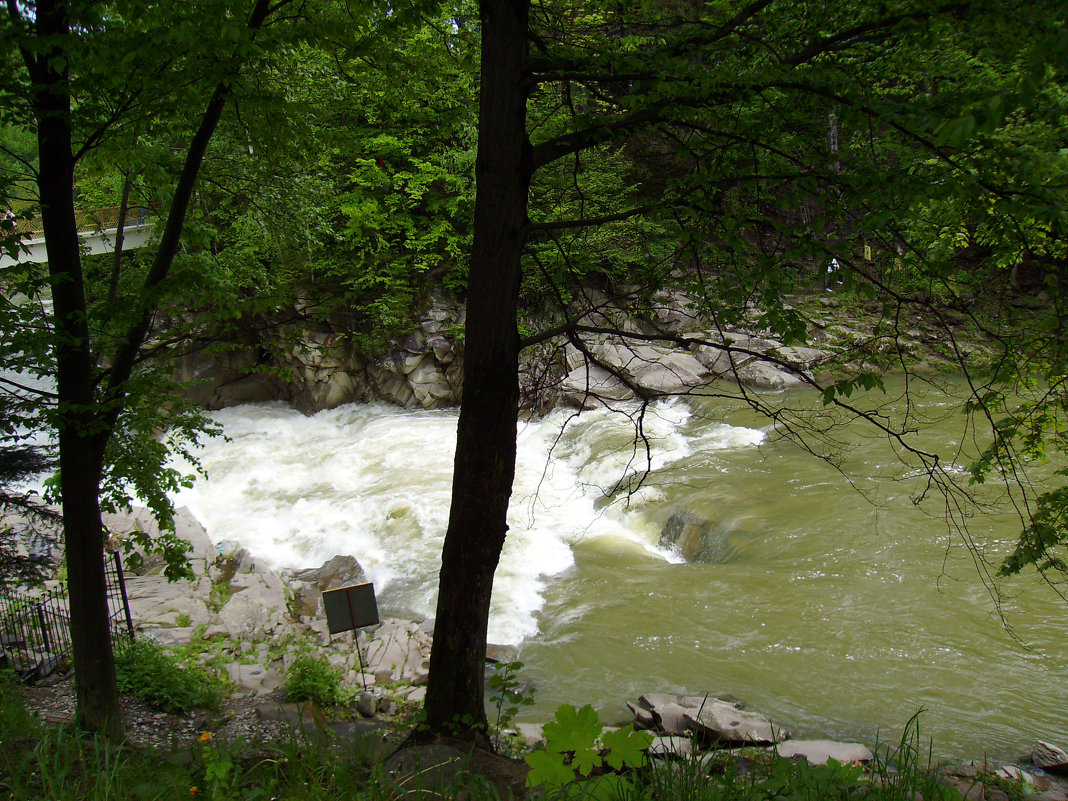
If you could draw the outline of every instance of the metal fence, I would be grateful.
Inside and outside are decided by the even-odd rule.
[[[12,668],[26,681],[34,681],[48,675],[68,663],[71,649],[69,601],[65,583],[59,587],[42,595],[6,591],[0,586],[0,663],[5,663]],[[104,554],[110,625],[113,642],[118,645],[133,638],[133,626],[124,582],[120,553]]]
[[[78,231],[96,231],[117,228],[120,209],[119,205],[90,210],[76,210],[75,214]],[[134,205],[127,208],[125,226],[131,228],[154,222],[161,206],[160,202],[147,205]],[[43,224],[39,215],[28,219],[17,219],[14,224],[15,231],[30,238],[35,238],[43,235]]]

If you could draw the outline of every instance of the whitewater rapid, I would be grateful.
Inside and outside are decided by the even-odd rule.
[[[448,520],[457,413],[453,411],[406,411],[383,405],[351,404],[306,417],[281,403],[242,405],[213,413],[226,435],[205,441],[198,457],[208,475],[174,497],[201,521],[215,541],[235,541],[276,568],[317,566],[338,553],[355,556],[375,585],[381,606],[393,612],[421,618],[433,616],[441,547]],[[572,546],[584,538],[605,538],[616,549],[642,552],[657,560],[677,561],[676,554],[657,546],[659,533],[642,512],[663,497],[655,473],[695,451],[758,446],[765,434],[754,429],[704,424],[691,436],[684,433],[691,413],[683,401],[656,404],[645,415],[638,439],[633,418],[604,410],[576,413],[563,410],[519,425],[516,480],[509,513],[509,532],[496,576],[490,623],[490,641],[514,644],[536,633],[546,586],[574,565]]]

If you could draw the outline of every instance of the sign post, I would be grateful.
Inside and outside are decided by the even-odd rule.
[[[365,690],[367,689],[364,664],[358,641],[357,629],[379,623],[380,621],[373,584],[367,583],[358,585],[352,585],[322,592],[323,607],[327,617],[328,630],[331,635],[349,630],[353,631],[354,642],[361,668],[361,678]]]

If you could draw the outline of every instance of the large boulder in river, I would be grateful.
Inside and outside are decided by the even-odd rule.
[[[662,529],[659,541],[660,547],[675,549],[687,562],[719,563],[728,561],[735,556],[735,551],[726,538],[728,533],[723,527],[714,526],[712,522],[684,509],[672,514]]]
[[[692,696],[663,693],[647,693],[639,696],[636,704],[628,701],[627,705],[635,717],[636,728],[653,730],[668,736],[690,736],[692,724],[685,715],[697,715],[705,705],[713,702],[729,704],[739,708],[742,704],[725,693],[718,697],[712,695]]]
[[[364,584],[368,581],[365,571],[356,559],[350,555],[336,555],[319,567],[296,570],[289,574],[287,583],[292,593],[291,608],[294,614],[304,617],[314,616],[320,613],[321,597],[324,591],[350,585]]]
[[[1033,750],[1031,756],[1034,765],[1049,772],[1068,775],[1068,752],[1056,745],[1043,741],[1038,741]]]
[[[758,713],[740,709],[736,705],[712,699],[694,713],[687,713],[685,717],[695,736],[701,741],[712,743],[719,746],[754,745],[770,745],[789,738],[789,732],[773,724],[765,717]]]

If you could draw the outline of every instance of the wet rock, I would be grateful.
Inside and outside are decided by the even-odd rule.
[[[1038,741],[1032,751],[1031,758],[1034,765],[1048,772],[1053,773],[1068,775],[1068,752],[1056,745],[1043,741]]]
[[[731,745],[768,745],[777,743],[788,738],[790,733],[772,724],[768,719],[757,713],[739,709],[733,705],[719,701],[711,701],[703,706],[700,711],[686,714],[695,735],[703,741]]]
[[[812,765],[823,765],[831,758],[840,763],[868,762],[874,758],[873,753],[864,745],[857,743],[845,743],[826,740],[788,740],[777,745],[776,750],[779,756],[788,758],[803,757]]]
[[[598,408],[607,402],[633,400],[635,396],[632,390],[616,377],[604,369],[594,364],[582,364],[574,369],[565,377],[560,386],[561,397],[562,401],[576,408],[585,409]]]
[[[647,752],[654,756],[671,757],[686,760],[692,758],[694,751],[692,738],[680,736],[656,736],[653,740]]]
[[[725,377],[734,378],[742,385],[756,389],[779,391],[802,384],[803,380],[800,376],[773,363],[755,359],[745,364],[732,373]]]
[[[706,706],[712,703],[725,704],[736,707],[741,705],[730,698],[717,698],[710,696],[691,696],[657,693],[639,695],[637,704],[630,703],[626,704],[635,716],[635,725],[639,728],[649,729],[670,736],[689,736],[692,730],[691,718]]]
[[[288,585],[292,593],[291,609],[297,616],[315,616],[321,614],[321,596],[324,591],[340,587],[366,583],[367,579],[365,571],[356,559],[349,555],[336,555],[319,567],[296,570],[289,574]]]
[[[650,710],[641,707],[627,701],[627,706],[634,716],[636,728],[650,730],[655,730],[656,726],[656,721],[654,716]]]
[[[727,562],[735,556],[736,552],[727,539],[728,532],[724,528],[714,525],[709,521],[684,509],[674,513],[665,524],[661,532],[659,543],[660,547],[673,547],[688,562],[717,563]]]
[[[692,707],[685,707],[676,703],[658,704],[652,711],[656,730],[670,736],[680,736],[688,734],[692,729],[692,716],[697,710]]]

